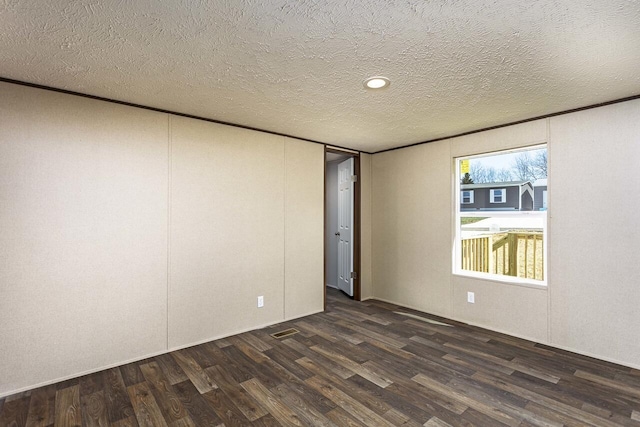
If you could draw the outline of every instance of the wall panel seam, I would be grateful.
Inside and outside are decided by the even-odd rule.
[[[450,249],[452,258],[451,262],[451,266],[448,273],[449,279],[450,300],[449,305],[449,312],[453,316],[457,315],[455,312],[456,308],[455,299],[454,278],[453,271],[456,267],[457,269],[455,251],[455,238],[457,225],[455,211],[457,207],[456,204],[457,193],[456,195],[457,166],[453,159],[452,144],[450,140],[448,143],[449,155],[449,170],[450,192],[450,207],[449,218],[450,224],[449,228],[451,235],[450,239],[451,243]]]
[[[550,227],[550,219],[551,215],[547,211],[546,240],[547,238],[546,249],[546,258],[547,266],[546,264],[547,294],[547,340],[550,344],[552,341],[552,313],[551,309],[552,305],[552,284],[550,280],[550,267],[549,263],[550,261],[549,252],[551,248],[549,237],[552,235]],[[546,118],[547,144],[547,164],[548,162],[551,144],[551,118]],[[550,170],[548,164],[546,169]],[[547,180],[549,177],[549,173],[547,173]],[[553,185],[552,180],[551,183]]]
[[[283,181],[283,270],[282,315],[282,319],[285,319],[287,310],[286,307],[287,277],[287,268],[286,264],[287,258],[286,246],[287,240],[287,171],[288,168],[287,163],[287,137],[283,137],[283,164],[284,168]]]
[[[171,225],[172,181],[172,118],[170,114],[168,114],[167,143],[167,166],[168,170],[167,185],[167,277],[166,300],[166,349],[169,348],[170,313],[170,301],[171,279]]]
[[[369,158],[369,199],[368,214],[369,218],[368,231],[369,244],[368,251],[368,259],[369,281],[370,279],[369,288],[369,295],[373,295],[373,281],[374,283],[373,274],[373,217],[372,219],[373,211],[373,160],[372,156],[368,156]]]

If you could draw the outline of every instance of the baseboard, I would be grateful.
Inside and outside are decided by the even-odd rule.
[[[245,328],[232,332],[209,338],[194,343],[168,348],[170,349],[151,353],[138,357],[92,369],[46,381],[7,392],[0,393],[0,399],[16,394],[76,378],[136,362],[161,355],[213,341],[229,337],[251,331],[260,329],[304,317],[322,312],[325,310],[316,310],[305,314],[291,316],[284,319],[266,323],[253,327]]]
[[[613,358],[605,357],[593,354],[589,352],[579,351],[575,349],[568,347],[555,344],[544,344],[544,345],[561,350],[570,352],[595,359],[619,365],[627,367],[638,370],[640,370],[640,364],[636,364],[628,362],[621,361]]]
[[[570,352],[602,361],[612,363],[626,367],[640,370],[640,365],[629,362],[594,354],[589,352],[578,350],[577,349],[539,340],[534,338],[502,330],[498,328],[491,327],[451,316],[435,313],[426,312],[422,309],[408,305],[398,303],[398,302],[381,298],[369,297],[368,300],[375,300],[418,311],[423,313],[440,317],[450,320],[480,328],[517,338],[543,345],[556,349]]]
[[[102,367],[88,370],[51,380],[20,388],[7,392],[0,393],[0,399],[13,395],[57,383],[80,377],[98,372],[132,363],[149,358],[158,356],[167,353],[167,351],[163,350],[158,352],[154,352],[146,355],[111,364],[106,365]]]
[[[202,340],[196,342],[170,348],[166,353],[168,353],[192,347],[213,341],[226,338],[248,332],[272,326],[277,324],[286,322],[309,316],[318,313],[323,312],[323,310],[316,310],[305,314],[292,316],[288,317],[283,320],[279,320],[274,322],[270,322],[254,327],[246,328],[235,331],[231,333],[227,333]]]
[[[151,353],[138,357],[70,375],[24,387],[8,392],[0,393],[0,399],[13,395],[49,385],[120,366],[179,350],[259,329],[285,322],[305,317],[322,312],[324,310],[316,310],[311,312],[299,315],[292,316],[281,320],[266,323],[253,327],[245,328],[229,333],[224,334],[181,346],[173,347],[169,349]],[[447,316],[437,313],[430,313],[416,307],[381,298],[372,297],[368,297],[362,301],[375,300],[395,305],[402,308],[407,308],[427,314],[433,315],[458,322],[467,324],[484,329],[495,332],[537,343],[553,348],[574,353],[599,360],[620,365],[634,369],[640,369],[640,365],[594,354],[589,352],[581,351],[573,348],[552,343],[542,342],[539,340],[513,333],[460,319],[451,316]]]
[[[564,346],[553,343],[543,341],[522,335],[513,333],[496,328],[490,327],[480,324],[474,322],[462,321],[452,318],[451,320],[459,321],[477,327],[528,341],[547,346],[552,348],[569,352],[599,360],[611,363],[634,369],[640,369],[640,366],[633,363],[619,360],[600,355],[599,355],[569,347]]]
[[[335,289],[340,289],[336,286],[331,284],[329,284],[327,282],[326,287],[329,287]]]
[[[422,308],[415,306],[404,304],[399,303],[395,301],[379,298],[373,296],[366,299],[371,300],[375,300],[402,307],[418,311],[423,313],[432,315],[445,318],[451,320],[455,320],[461,323],[469,323],[465,321],[461,321],[451,318],[449,315],[442,313],[427,312]]]

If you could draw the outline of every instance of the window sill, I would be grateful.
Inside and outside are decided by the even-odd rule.
[[[461,278],[478,280],[512,286],[524,287],[529,288],[543,290],[548,290],[548,286],[547,282],[533,281],[509,276],[508,278],[502,279],[496,276],[492,276],[484,274],[476,274],[465,272],[453,272],[453,276],[459,277]]]

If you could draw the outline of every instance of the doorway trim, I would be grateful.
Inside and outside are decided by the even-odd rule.
[[[324,227],[323,239],[324,241],[323,284],[323,299],[324,308],[326,311],[326,292],[327,274],[326,276],[328,247],[327,244],[327,230],[328,226],[327,207],[327,162],[326,157],[327,153],[344,154],[354,158],[354,170],[357,180],[354,184],[354,208],[353,213],[354,217],[353,236],[353,270],[356,274],[356,278],[353,281],[353,299],[356,301],[361,301],[361,206],[361,192],[360,153],[356,151],[351,151],[332,147],[325,145],[324,156]]]

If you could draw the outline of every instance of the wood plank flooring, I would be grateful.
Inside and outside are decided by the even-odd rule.
[[[604,362],[376,301],[356,302],[331,289],[328,294],[328,310],[323,313],[137,362],[12,396],[0,400],[0,426],[298,426],[640,426],[640,371]],[[393,312],[400,311],[449,323],[454,327],[440,326]],[[268,334],[295,327],[299,333],[281,340],[274,339]]]

